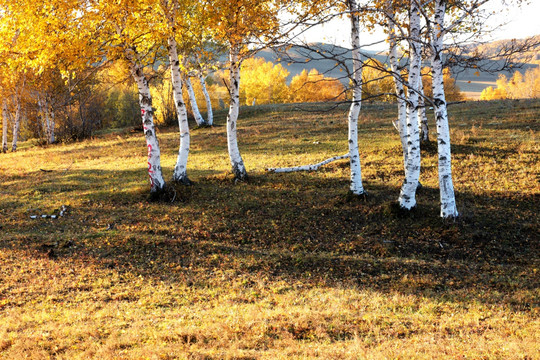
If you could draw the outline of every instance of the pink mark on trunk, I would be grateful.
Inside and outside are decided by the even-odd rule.
[[[144,116],[145,114],[145,110],[143,109],[141,109],[141,115]]]

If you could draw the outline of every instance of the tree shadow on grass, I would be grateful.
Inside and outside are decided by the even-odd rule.
[[[456,194],[465,214],[456,222],[446,222],[439,219],[438,190],[424,187],[418,195],[419,207],[409,216],[399,216],[391,210],[398,189],[375,180],[368,182],[370,195],[367,201],[349,201],[346,196],[347,180],[322,179],[318,174],[310,173],[295,177],[277,177],[270,175],[255,175],[246,183],[202,179],[193,186],[176,188],[183,194],[182,201],[173,204],[147,203],[147,187],[141,187],[139,170],[125,171],[98,171],[72,171],[68,178],[78,188],[65,191],[62,196],[70,197],[73,191],[84,195],[63,218],[31,220],[22,210],[7,214],[0,246],[4,249],[25,248],[37,256],[72,259],[90,255],[103,268],[125,271],[173,284],[184,281],[203,287],[216,281],[216,271],[225,271],[255,279],[262,276],[277,281],[300,282],[314,286],[346,286],[463,302],[503,303],[517,311],[529,311],[533,305],[530,297],[514,296],[516,290],[533,291],[539,283],[531,269],[538,263],[538,225],[536,197],[492,193],[488,196],[464,192]],[[43,196],[58,196],[54,178],[50,178],[51,191]],[[123,191],[114,191],[113,177],[124,184]],[[24,207],[23,203],[1,201],[1,206]]]

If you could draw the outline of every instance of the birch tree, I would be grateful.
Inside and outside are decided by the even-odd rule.
[[[422,45],[420,36],[421,26],[421,15],[419,6],[416,0],[411,0],[409,11],[409,30],[408,39],[410,59],[408,82],[408,92],[407,113],[406,128],[407,150],[407,155],[405,167],[405,178],[403,182],[398,200],[400,207],[406,210],[410,210],[416,206],[416,192],[419,181],[421,163],[418,110],[419,100],[419,93],[421,77],[421,61],[422,63],[421,51]]]
[[[8,151],[8,117],[9,116],[8,111],[6,100],[4,98],[2,106],[2,152],[5,153]]]
[[[445,94],[444,90],[443,63],[442,57],[444,33],[445,33],[444,20],[446,9],[447,0],[435,0],[435,6],[432,26],[430,31],[432,56],[431,61],[433,77],[433,101],[435,109],[436,119],[438,151],[438,166],[441,209],[441,217],[446,218],[458,217],[458,212],[456,206],[452,177],[451,162],[450,133],[449,128]]]
[[[147,150],[147,160],[151,194],[155,196],[164,192],[166,184],[162,173],[161,162],[161,153],[154,122],[154,115],[148,77],[144,70],[153,62],[154,57],[152,57],[156,44],[152,36],[152,25],[156,25],[153,16],[153,8],[156,4],[152,1],[120,0],[118,1],[103,1],[97,4],[88,15],[91,21],[87,26],[94,26],[98,30],[94,36],[98,37],[106,45],[103,49],[109,59],[122,58],[128,62],[130,73],[137,85],[139,93],[139,102]]]
[[[279,32],[279,20],[277,16],[279,12],[279,1],[269,0],[262,1],[250,0],[238,0],[232,2],[228,0],[213,0],[209,5],[215,10],[211,13],[213,27],[218,41],[226,43],[229,47],[229,109],[227,120],[227,144],[232,171],[236,180],[245,181],[248,176],[238,145],[237,129],[240,106],[240,70],[242,61],[251,55],[254,49],[248,46],[253,43],[259,48],[264,47],[267,39],[276,36]]]
[[[353,64],[352,89],[353,91],[351,104],[348,117],[348,137],[349,151],[350,173],[350,191],[355,195],[361,195],[365,194],[362,182],[360,159],[358,147],[358,118],[360,113],[362,98],[362,66],[360,50],[360,25],[358,7],[356,0],[347,0],[347,6],[350,13],[351,29],[351,49]]]
[[[15,105],[15,112],[13,121],[12,144],[12,152],[15,152],[17,150],[17,146],[20,127],[20,123],[22,114],[21,103],[21,98],[19,94],[15,94],[13,98]]]
[[[186,72],[184,79],[184,82],[186,86],[186,88],[188,92],[190,103],[193,115],[198,126],[203,126],[207,125],[207,123],[200,112],[197,102],[194,90],[191,81],[189,72]]]
[[[182,23],[183,18],[182,7],[190,3],[185,1],[181,3],[177,0],[160,0],[160,7],[166,26],[164,34],[167,40],[168,57],[173,89],[174,100],[179,124],[180,140],[179,152],[173,175],[173,181],[187,185],[192,184],[187,175],[187,167],[190,145],[190,136],[186,105],[183,99],[182,63],[179,58],[178,49],[178,44],[176,38],[176,34],[180,31],[184,31],[185,24]]]

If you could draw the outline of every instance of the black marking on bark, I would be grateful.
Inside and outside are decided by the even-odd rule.
[[[232,164],[232,171],[235,177],[235,182],[240,181],[245,181],[248,179],[248,175],[245,169],[245,168],[241,162],[236,162]]]
[[[436,97],[433,101],[435,106],[438,107],[440,107],[444,105],[445,103],[445,101],[441,99],[437,98]]]
[[[174,174],[173,175],[173,179],[172,179],[174,183],[189,186],[193,184],[193,183],[188,177],[185,171],[178,175]]]
[[[151,106],[152,104],[152,99],[148,95],[142,94],[141,95],[141,100],[140,101],[142,105]]]

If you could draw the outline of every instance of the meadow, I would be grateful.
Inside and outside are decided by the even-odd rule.
[[[149,202],[144,136],[130,128],[109,130],[81,142],[40,146],[28,140],[14,153],[0,154],[0,359],[441,359],[540,359],[539,215],[540,171],[540,100],[472,102],[450,106],[456,195],[461,216],[450,223],[439,218],[436,143],[425,144],[417,209],[407,216],[394,209],[403,175],[400,141],[391,123],[397,109],[389,104],[364,104],[358,128],[366,200],[348,197],[348,160],[334,162],[313,173],[267,174],[266,168],[314,163],[347,152],[347,108],[343,106],[326,112],[327,104],[242,107],[238,124],[240,147],[251,179],[236,184],[229,169],[224,121],[226,112],[217,112],[215,127],[193,129],[188,173],[194,186],[177,186],[175,202]],[[178,150],[178,129],[159,128],[163,171],[169,180]],[[31,219],[32,215],[57,214],[62,205],[68,206],[64,217]]]

